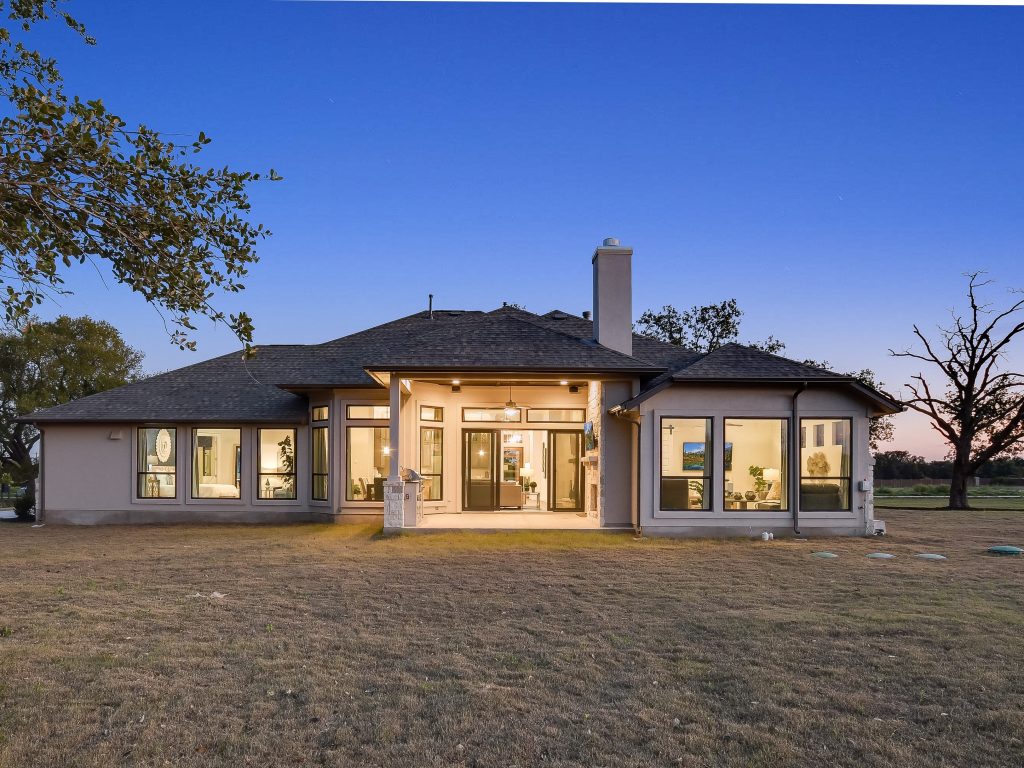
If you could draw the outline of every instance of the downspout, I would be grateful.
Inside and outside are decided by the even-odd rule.
[[[800,481],[800,464],[799,421],[798,398],[808,387],[808,382],[802,382],[792,396],[792,418],[791,422],[790,453],[794,455],[797,460],[791,460],[789,468],[790,478],[790,485],[792,489],[793,530],[796,535],[802,535],[799,527],[800,497],[799,485]]]

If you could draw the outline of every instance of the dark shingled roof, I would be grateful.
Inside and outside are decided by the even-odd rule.
[[[643,361],[599,345],[589,337],[581,337],[536,320],[537,316],[516,308],[504,307],[486,314],[470,314],[407,338],[406,344],[376,353],[367,363],[367,367],[375,369],[434,370],[466,369],[491,370],[627,372],[654,375],[662,369]]]
[[[844,376],[732,343],[706,355],[634,334],[632,357],[604,347],[594,342],[592,321],[556,310],[540,316],[511,306],[489,312],[454,310],[420,312],[328,342],[312,345],[259,346],[256,355],[247,362],[236,352],[28,415],[25,422],[162,421],[300,423],[306,421],[307,396],[288,391],[327,388],[380,387],[366,370],[547,371],[617,373],[639,376],[644,382],[642,394],[622,406],[629,406],[673,383],[705,381],[827,381],[855,386],[861,393],[897,407],[893,400]]]
[[[30,414],[24,420],[34,422],[79,422],[102,421],[133,422],[183,421],[268,422],[303,423],[307,415],[307,397],[282,390],[273,384],[289,367],[289,362],[302,357],[305,346],[272,346],[261,348],[261,354],[245,362],[239,351]]]
[[[853,377],[765,352],[756,348],[730,342],[706,354],[697,354],[678,368],[670,369],[646,383],[640,394],[620,405],[620,409],[629,410],[645,400],[661,389],[674,383],[778,383],[832,384],[851,388],[875,404],[879,412],[894,413],[902,411],[902,405],[890,396],[866,385]]]
[[[696,359],[672,373],[672,379],[676,381],[707,379],[728,379],[737,378],[750,379],[845,380],[850,377],[825,369],[808,365],[754,348],[734,343],[729,343]]]

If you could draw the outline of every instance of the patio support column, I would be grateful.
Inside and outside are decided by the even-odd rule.
[[[405,485],[400,476],[401,404],[401,381],[397,373],[392,372],[389,383],[390,402],[389,441],[389,455],[390,461],[388,477],[384,485],[384,532],[395,532],[403,527],[404,517]]]
[[[401,381],[397,373],[392,373],[389,381],[390,406],[389,439],[390,465],[388,481],[394,482],[400,479],[400,470],[399,466],[400,456],[400,431],[401,409]]]

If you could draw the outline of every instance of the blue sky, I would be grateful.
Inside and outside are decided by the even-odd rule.
[[[745,311],[744,338],[783,338],[792,357],[826,359],[842,369],[872,367],[893,391],[914,371],[886,350],[910,344],[912,323],[931,327],[962,299],[964,270],[987,269],[999,282],[994,299],[1010,286],[1024,287],[1024,74],[1020,54],[1024,15],[1018,8],[392,4],[273,2],[153,3],[79,0],[67,4],[100,42],[91,49],[57,26],[37,36],[39,46],[59,59],[71,92],[103,100],[124,118],[172,133],[211,135],[207,162],[257,170],[274,167],[286,180],[253,189],[254,217],[274,230],[243,294],[221,305],[251,311],[260,343],[319,342],[424,308],[430,291],[438,306],[488,309],[510,300],[536,311],[590,309],[590,255],[603,236],[615,236],[634,247],[634,312],[671,303],[681,308],[735,297]],[[146,356],[148,370],[166,370],[236,348],[230,333],[201,324],[198,354],[178,352],[168,343],[158,316],[140,299],[82,268],[68,276],[76,294],[46,312],[89,313],[113,321]],[[919,419],[901,415],[896,446],[937,457],[943,449]]]

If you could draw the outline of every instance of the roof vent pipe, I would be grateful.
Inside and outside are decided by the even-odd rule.
[[[433,299],[434,295],[432,293],[428,295],[428,311],[429,319],[434,319],[433,306]]]

